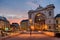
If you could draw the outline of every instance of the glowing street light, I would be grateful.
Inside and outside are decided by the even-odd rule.
[[[29,20],[31,24],[32,20],[32,19]]]
[[[6,26],[5,31],[8,31],[10,29],[7,27]]]
[[[32,31],[31,29],[32,25],[31,27],[32,19],[29,20],[30,24],[30,35],[31,37],[31,33]]]
[[[34,26],[31,26],[31,29],[34,30]]]
[[[60,28],[60,25],[57,26]]]
[[[40,18],[39,21],[41,20]]]

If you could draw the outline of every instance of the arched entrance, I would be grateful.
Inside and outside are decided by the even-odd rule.
[[[45,19],[46,19],[45,15],[41,13],[37,13],[35,16],[34,25],[35,31],[39,31],[40,29],[40,31],[44,30],[45,24]]]

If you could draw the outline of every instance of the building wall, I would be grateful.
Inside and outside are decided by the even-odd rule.
[[[45,10],[44,8],[40,10],[35,10],[31,12],[28,12],[28,15],[31,14],[29,19],[32,19],[32,23],[34,24],[35,17],[37,13],[40,13],[45,15],[45,24],[47,25],[47,29],[50,30],[54,30],[54,26],[55,22],[54,17],[54,10],[53,6],[55,5],[47,7],[46,8]]]
[[[0,29],[5,30],[5,28],[10,28],[10,23],[2,20],[0,20]]]
[[[3,28],[4,26],[4,21],[0,21],[0,28]]]
[[[28,32],[29,28],[29,21],[27,20],[28,21],[24,20],[22,21],[21,22],[21,30],[27,30]]]
[[[60,30],[60,17],[57,17],[56,20],[56,28],[59,32]]]

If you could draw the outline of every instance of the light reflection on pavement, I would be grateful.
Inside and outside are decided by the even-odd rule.
[[[5,40],[60,40],[60,38],[52,37],[46,36],[48,35],[40,34],[31,34],[33,35],[27,34],[18,34],[20,35],[10,37],[8,38],[2,39]]]

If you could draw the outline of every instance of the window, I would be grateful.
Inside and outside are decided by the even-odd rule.
[[[51,23],[51,20],[49,20],[49,23]]]
[[[58,23],[58,21],[56,20],[57,25]]]
[[[49,11],[49,16],[51,16],[51,11]]]

